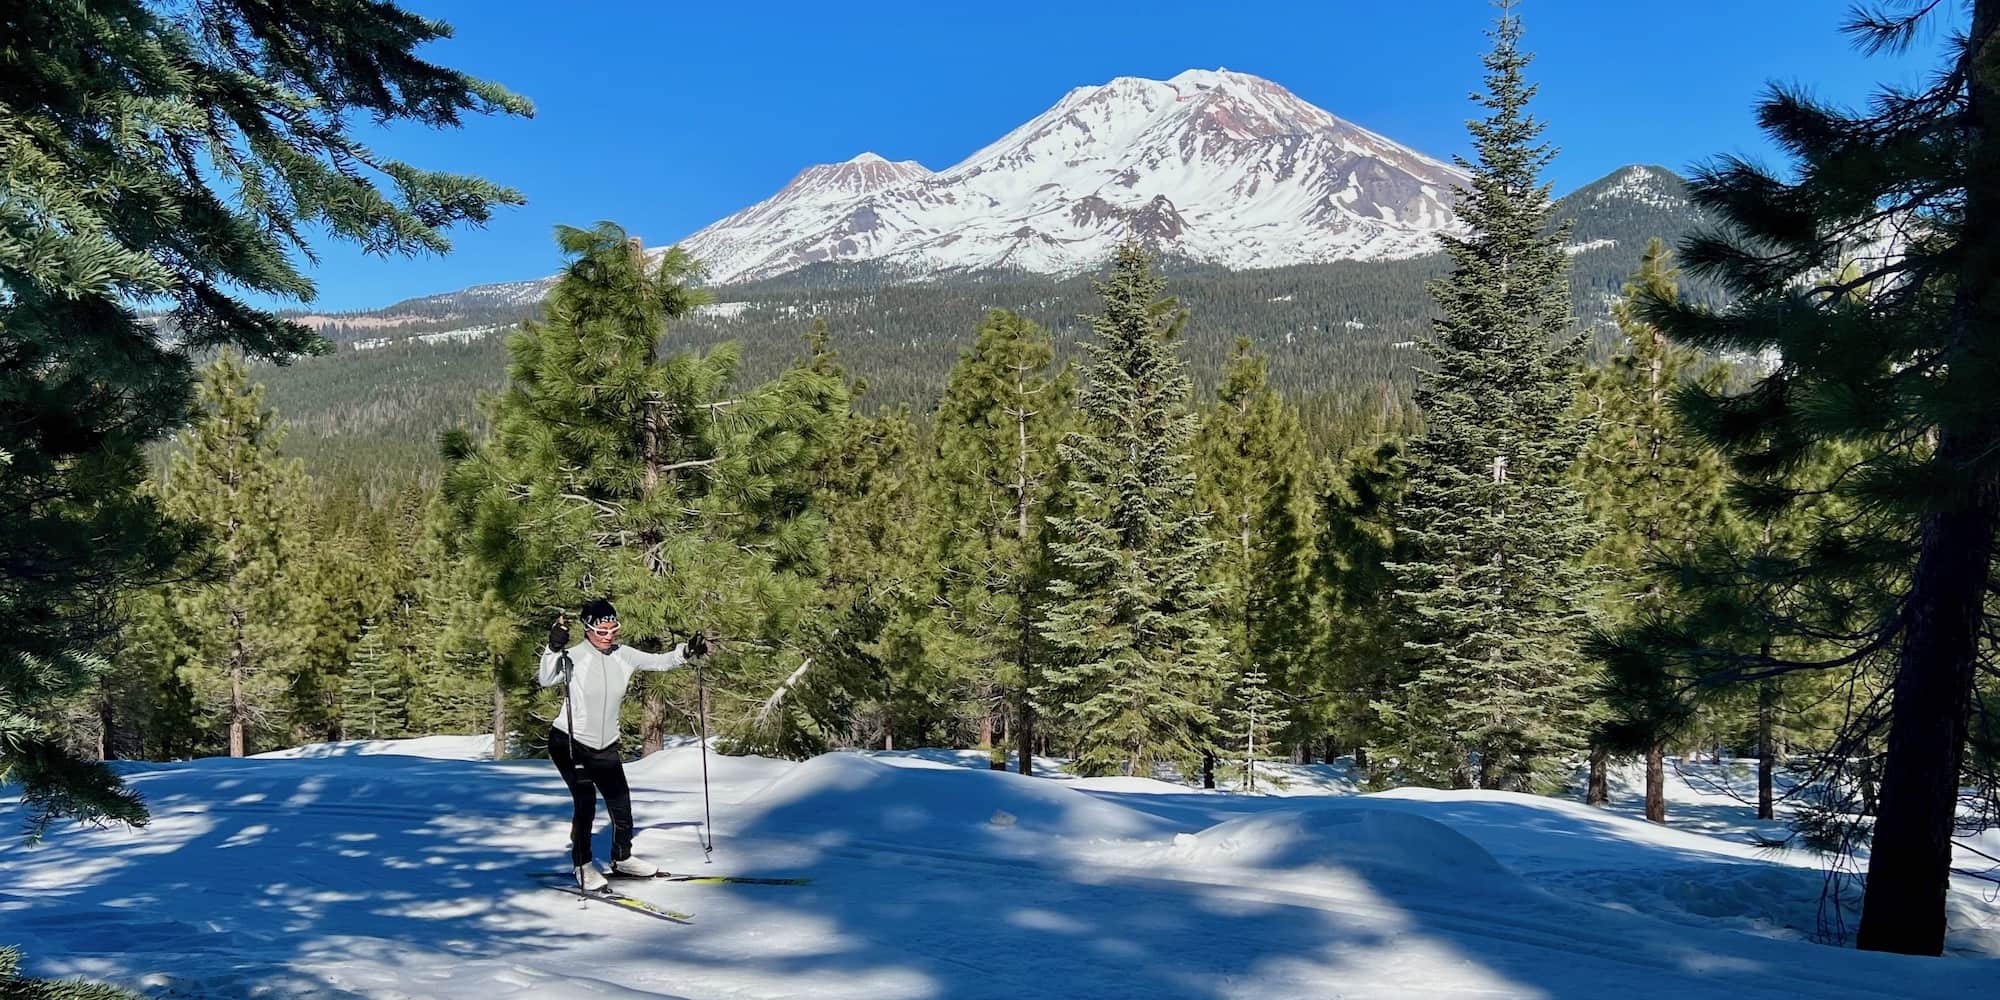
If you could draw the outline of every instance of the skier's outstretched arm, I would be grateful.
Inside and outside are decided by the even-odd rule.
[[[645,671],[668,671],[682,667],[688,664],[687,646],[684,642],[663,653],[651,653],[632,647],[626,647],[630,654],[629,661],[635,669]]]

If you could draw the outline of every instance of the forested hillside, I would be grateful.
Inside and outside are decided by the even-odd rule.
[[[1381,420],[1407,420],[1421,340],[1435,311],[1425,285],[1449,270],[1444,255],[1402,261],[1349,261],[1234,272],[1166,261],[1160,269],[1191,316],[1182,349],[1200,394],[1212,393],[1237,337],[1246,337],[1269,358],[1271,384],[1297,402],[1314,441],[1337,450],[1361,438]],[[360,475],[377,486],[435,473],[434,440],[440,427],[481,424],[476,397],[504,383],[506,327],[533,312],[545,282],[490,286],[399,303],[372,312],[317,318],[322,332],[339,345],[336,354],[258,371],[272,402],[294,428],[287,449],[320,475]],[[802,355],[806,330],[823,319],[845,363],[866,384],[863,411],[908,405],[919,420],[937,401],[946,375],[989,308],[1011,309],[1053,331],[1060,360],[1073,360],[1082,333],[1078,317],[1094,306],[1086,274],[1058,281],[1025,273],[989,272],[942,281],[882,286],[880,274],[866,264],[812,266],[769,281],[716,289],[717,303],[674,325],[664,350],[734,341],[742,348],[742,380],[768,379]],[[1558,217],[1573,219],[1571,283],[1578,323],[1596,330],[1599,354],[1613,343],[1610,305],[1652,237],[1673,241],[1698,225],[1681,179],[1662,168],[1628,166],[1557,201]]]

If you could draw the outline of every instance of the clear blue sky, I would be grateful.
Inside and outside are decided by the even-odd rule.
[[[1018,1],[1004,4],[767,2],[678,4],[602,0],[557,4],[507,0],[404,0],[411,8],[454,24],[457,37],[428,48],[426,56],[506,85],[536,102],[534,119],[477,119],[453,133],[398,127],[369,137],[376,148],[424,166],[479,173],[524,191],[528,205],[501,211],[485,230],[459,230],[449,257],[382,260],[322,242],[316,310],[370,308],[415,295],[549,274],[558,266],[550,227],[612,219],[653,244],[670,242],[774,192],[802,168],[870,151],[942,170],[1051,105],[1069,89],[1125,75],[1164,79],[1186,68],[1226,68],[1267,77],[1334,114],[1437,157],[1461,153],[1493,8],[1481,0],[1321,0],[1293,3]],[[1864,59],[1837,30],[1843,0],[1679,0],[1664,4],[1598,0],[1525,0],[1526,46],[1538,55],[1529,73],[1543,88],[1533,108],[1561,150],[1550,175],[1560,194],[1634,161],[1683,169],[1719,151],[1773,158],[1754,125],[1752,103],[1769,80],[1805,81],[1826,98],[1861,101],[1878,81],[1915,82],[1935,60],[1938,38],[1927,39],[1914,57]]]

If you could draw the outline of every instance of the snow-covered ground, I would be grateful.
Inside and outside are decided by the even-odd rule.
[[[716,834],[712,863],[696,837],[703,813],[699,748],[682,744],[630,765],[640,853],[678,872],[810,876],[805,886],[620,882],[634,893],[695,915],[691,925],[669,924],[539,887],[533,876],[562,867],[568,797],[547,761],[495,761],[475,737],[315,746],[251,759],[120,765],[155,815],[145,830],[61,828],[39,845],[0,851],[0,943],[24,945],[32,974],[94,976],[170,997],[524,998],[529,997],[1396,997],[1476,994],[1533,997],[1959,997],[1983,994],[2000,975],[2000,904],[1970,878],[1953,887],[1951,959],[1930,961],[1813,944],[1822,876],[1812,856],[1759,849],[1747,804],[1743,767],[1706,764],[1670,778],[1674,828],[1636,820],[1635,774],[1617,774],[1621,802],[1610,811],[1525,795],[1409,789],[1363,796],[1342,766],[1270,766],[1258,782],[1278,795],[1208,793],[1149,779],[1028,778],[986,769],[983,754],[940,750],[832,754],[802,763],[710,755]],[[0,797],[0,829],[19,825],[18,803]]]

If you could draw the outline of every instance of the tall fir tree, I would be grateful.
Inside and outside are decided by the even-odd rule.
[[[1318,624],[1312,646],[1319,667],[1304,700],[1303,736],[1320,735],[1327,741],[1326,756],[1348,748],[1362,771],[1370,770],[1368,747],[1388,741],[1372,706],[1387,696],[1400,673],[1401,634],[1395,613],[1394,575],[1389,567],[1400,559],[1394,527],[1396,503],[1405,480],[1401,466],[1402,442],[1392,438],[1354,451],[1319,475],[1318,512],[1309,598]]]
[[[289,595],[303,626],[303,646],[284,702],[294,738],[302,742],[332,739],[340,733],[344,679],[366,618],[387,614],[396,597],[394,591],[405,569],[369,537],[369,522],[379,519],[352,490],[339,490],[305,506],[298,529],[311,542],[298,548],[288,569],[297,584]]]
[[[1580,751],[1590,724],[1589,671],[1578,647],[1591,597],[1581,558],[1591,539],[1581,497],[1569,475],[1584,433],[1573,411],[1583,341],[1569,326],[1567,227],[1554,224],[1550,187],[1539,178],[1553,154],[1526,107],[1536,91],[1522,76],[1531,56],[1520,50],[1521,20],[1511,5],[1503,5],[1486,65],[1486,93],[1474,97],[1488,115],[1469,123],[1477,158],[1460,162],[1472,177],[1458,208],[1469,234],[1442,237],[1454,270],[1430,287],[1441,313],[1426,346],[1431,359],[1417,397],[1427,424],[1408,452],[1409,479],[1399,510],[1398,532],[1411,546],[1410,558],[1393,566],[1410,663],[1400,689],[1378,703],[1405,767],[1415,779],[1461,787],[1530,787],[1554,781]]]
[[[211,546],[205,578],[193,586],[175,586],[172,595],[174,637],[181,649],[181,671],[207,715],[226,728],[228,754],[242,757],[256,735],[277,731],[285,690],[300,662],[299,652],[308,630],[295,597],[301,580],[296,571],[304,547],[299,531],[309,486],[299,460],[280,457],[283,424],[264,404],[262,387],[252,382],[242,357],[227,352],[203,371],[197,421],[180,436],[159,489],[164,508],[172,517],[205,529]]]
[[[411,557],[410,604],[403,627],[424,637],[420,655],[406,667],[413,675],[410,698],[410,724],[418,733],[491,733],[496,759],[506,756],[512,720],[510,709],[520,698],[534,658],[515,654],[519,640],[503,607],[489,588],[479,566],[465,551],[459,525],[442,497],[433,497],[424,509],[420,533]]]
[[[1045,504],[1055,473],[1055,447],[1073,423],[1074,379],[1068,367],[1053,371],[1055,346],[1047,330],[1014,313],[995,309],[982,320],[973,343],[953,367],[935,417],[936,451],[932,464],[938,519],[937,556],[942,572],[939,582],[946,626],[959,634],[992,687],[1010,693],[1017,766],[1023,774],[1033,774],[1038,712],[1032,694],[1047,642],[1033,628],[1051,575],[1044,544]]]
[[[383,629],[371,618],[364,622],[359,640],[352,649],[350,662],[342,680],[340,714],[343,738],[377,739],[405,735],[410,682],[391,661]]]
[[[826,564],[819,597],[824,609],[807,624],[802,648],[814,661],[808,684],[788,691],[782,716],[761,712],[773,733],[787,736],[772,747],[793,757],[820,752],[843,738],[893,749],[899,735],[907,745],[957,744],[966,718],[974,713],[967,659],[937,650],[945,636],[933,627],[937,568],[928,555],[932,520],[918,464],[923,448],[906,406],[871,416],[848,412],[834,415],[818,459],[802,474],[813,490],[813,504],[826,518]],[[867,386],[848,379],[823,321],[816,321],[807,338],[811,351],[800,367],[847,385],[850,399],[861,400]]]
[[[1278,696],[1261,670],[1251,669],[1239,673],[1232,681],[1221,714],[1224,721],[1224,737],[1240,777],[1240,786],[1245,792],[1255,793],[1260,772],[1258,762],[1272,755],[1271,735],[1282,718]]]
[[[1190,384],[1174,346],[1188,315],[1167,297],[1145,251],[1130,243],[1118,249],[1108,278],[1094,283],[1103,311],[1088,318],[1094,334],[1080,402],[1082,429],[1067,435],[1058,450],[1069,474],[1065,487],[1069,510],[1048,520],[1059,571],[1039,627],[1058,653],[1035,697],[1044,703],[1053,695],[1072,724],[1075,766],[1085,774],[1149,775],[1155,762],[1173,762],[1188,776],[1214,755],[1215,706],[1228,662],[1227,645],[1209,619],[1214,599],[1202,580],[1214,546],[1197,503],[1189,449],[1198,421],[1189,407]]]
[[[1311,639],[1308,581],[1312,555],[1312,496],[1302,483],[1307,471],[1307,446],[1297,413],[1268,382],[1268,359],[1254,351],[1248,338],[1238,338],[1213,404],[1205,408],[1194,448],[1198,467],[1197,501],[1210,512],[1209,531],[1217,549],[1208,569],[1220,606],[1218,629],[1228,638],[1239,676],[1228,690],[1257,691],[1260,698],[1304,699]],[[1298,739],[1305,727],[1303,713],[1286,735]],[[1249,673],[1263,677],[1252,685]]]
[[[1718,453],[1690,436],[1672,403],[1681,386],[1701,374],[1702,359],[1693,351],[1670,344],[1661,329],[1645,322],[1635,310],[1642,299],[1677,300],[1678,274],[1662,241],[1652,241],[1613,312],[1625,342],[1604,366],[1588,372],[1581,402],[1594,431],[1578,464],[1590,511],[1602,534],[1590,557],[1612,583],[1606,596],[1607,619],[1615,623],[1658,612],[1675,594],[1659,565],[1691,551],[1703,534],[1714,530],[1723,512],[1724,468]],[[1645,816],[1654,823],[1666,821],[1664,754],[1673,732],[1631,714],[1613,713],[1614,727],[1593,743],[1588,800],[1601,805],[1607,792],[1606,757],[1615,744],[1640,750],[1646,758]]]
[[[1993,652],[1992,570],[2000,513],[2000,418],[2000,359],[1991,337],[2000,316],[2000,0],[1972,0],[1964,28],[1946,42],[1942,71],[1917,88],[1888,87],[1862,112],[1827,105],[1798,86],[1773,88],[1759,107],[1759,122],[1796,163],[1785,177],[1732,157],[1702,167],[1691,184],[1692,198],[1720,224],[1682,244],[1682,258],[1692,274],[1718,282],[1732,297],[1726,309],[1657,299],[1646,302],[1645,317],[1691,348],[1773,359],[1771,371],[1744,390],[1684,393],[1689,424],[1725,451],[1742,483],[1732,498],[1750,524],[1826,494],[1849,506],[1851,514],[1816,520],[1796,551],[1757,561],[1716,561],[1688,569],[1689,585],[1704,598],[1691,613],[1640,622],[1615,644],[1638,676],[1665,676],[1665,687],[1728,683],[1801,670],[1888,674],[1891,706],[1857,715],[1828,759],[1851,759],[1871,733],[1887,732],[1858,941],[1864,949],[1935,955],[1944,947],[1946,896],[1962,787],[1994,787],[1994,782],[1966,772],[1979,669]],[[1844,28],[1869,51],[1904,50],[1950,8],[1938,3],[1893,3],[1852,9]]]
[[[0,781],[20,782],[36,811],[133,819],[143,814],[104,769],[82,767],[53,747],[40,710],[90,681],[84,654],[101,648],[115,621],[95,612],[108,593],[172,576],[194,541],[135,489],[146,474],[144,446],[182,424],[190,411],[196,357],[224,345],[278,361],[325,347],[314,333],[240,297],[309,301],[315,290],[295,261],[312,257],[307,234],[324,234],[382,255],[445,251],[448,226],[488,219],[494,206],[522,200],[509,189],[388,159],[358,139],[359,122],[455,127],[465,114],[530,113],[529,103],[501,88],[423,59],[417,50],[451,33],[449,26],[382,1],[312,0],[290,3],[23,0],[8,5],[0,78],[0,163],[6,164],[0,210],[0,477],[0,577],[0,616],[15,624],[0,641],[0,700],[20,710],[0,713]],[[173,336],[161,336],[140,305],[170,308]]]

